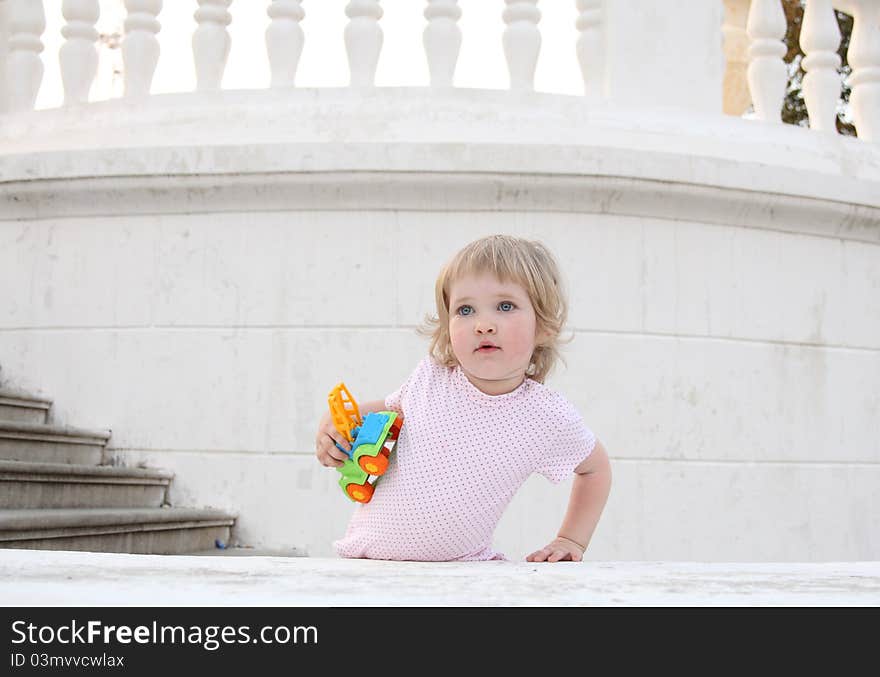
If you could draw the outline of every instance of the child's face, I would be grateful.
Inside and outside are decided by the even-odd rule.
[[[453,351],[467,378],[484,393],[495,395],[510,392],[522,383],[536,345],[536,318],[533,306],[525,289],[515,282],[502,282],[490,273],[465,275],[452,283],[449,292],[449,331]]]

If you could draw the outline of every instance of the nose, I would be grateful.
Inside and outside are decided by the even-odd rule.
[[[475,328],[476,333],[481,334],[492,334],[496,333],[496,329],[493,324],[485,323],[477,324]]]

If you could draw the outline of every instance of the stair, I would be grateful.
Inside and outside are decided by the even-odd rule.
[[[227,541],[233,518],[220,511],[199,509],[137,508],[81,508],[71,509],[0,510],[0,548],[13,548],[63,550],[83,550],[105,552],[148,554],[177,554],[212,548],[217,540]]]
[[[52,425],[47,423],[29,423],[0,420],[0,459],[20,461],[50,462],[97,465],[101,463],[104,449],[110,437],[110,432],[92,431]]]
[[[227,543],[236,517],[219,510],[171,507],[167,505],[168,489],[174,474],[162,470],[105,465],[105,453],[111,432],[54,425],[50,422],[51,401],[0,387],[0,548],[14,548],[152,554],[204,553]]]
[[[164,471],[150,469],[81,465],[58,463],[33,463],[11,460],[0,460],[0,510],[91,507],[100,508],[148,507],[159,508],[164,502],[167,489],[174,475]]]
[[[23,394],[8,390],[0,390],[0,420],[7,421],[17,421],[35,423],[46,423],[48,419],[48,414],[52,401],[29,397]]]

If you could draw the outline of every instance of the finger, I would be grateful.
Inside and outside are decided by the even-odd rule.
[[[570,554],[566,551],[560,550],[554,550],[548,558],[548,562],[556,562],[564,560],[567,558],[570,558]]]
[[[344,463],[335,459],[329,456],[324,456],[319,460],[323,466],[328,467],[338,468],[345,464]]]
[[[320,433],[316,439],[316,453],[323,453],[341,462],[350,456],[347,453],[341,450],[335,445],[336,439],[328,432],[324,433]],[[341,438],[343,442],[343,446],[350,448],[345,438]]]
[[[315,454],[317,458],[322,465],[327,465],[329,454],[326,446],[324,443],[324,437],[319,434],[315,441]]]
[[[317,439],[321,439],[328,437],[337,442],[346,449],[350,449],[351,445],[345,435],[338,430],[331,422],[323,422],[318,426]]]
[[[332,431],[328,432],[328,436],[336,442],[340,444],[343,448],[350,452],[351,448],[351,445],[347,439],[334,428]]]
[[[316,451],[316,455],[320,463],[327,467],[339,467],[343,465],[347,455],[340,451],[328,441],[323,441],[318,443],[318,447]],[[341,460],[338,456],[342,456]]]
[[[324,465],[337,468],[342,466],[347,456],[343,456],[340,460],[337,455],[342,453],[334,448],[334,451],[325,450],[324,455]]]
[[[549,552],[546,548],[533,552],[531,561],[536,562],[541,562],[546,561]]]
[[[329,438],[335,442],[338,442],[340,446],[348,451],[351,451],[351,443],[346,439],[344,435],[331,425],[328,425],[321,428],[318,432],[322,434],[318,437]]]
[[[334,460],[339,462],[340,464],[344,462],[349,456],[344,452],[340,450],[330,441],[325,441],[325,447],[326,454]]]

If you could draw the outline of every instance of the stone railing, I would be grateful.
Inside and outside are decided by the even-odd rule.
[[[850,102],[853,118],[860,138],[872,141],[880,140],[880,3],[875,0],[807,0],[800,35],[800,45],[805,55],[802,65],[806,73],[803,84],[803,93],[812,129],[834,131],[841,86],[839,49],[841,37],[833,8],[854,16],[854,25],[847,58],[853,70],[849,82],[852,89]],[[786,32],[786,21],[779,0],[725,0],[725,55],[727,62],[724,109],[726,113],[740,114],[753,102],[756,116],[763,120],[778,120],[786,87],[787,73],[782,59],[786,50],[781,40]]]
[[[838,73],[840,36],[833,7],[852,15],[855,21],[849,51],[852,117],[861,140],[880,140],[880,3],[875,0],[808,0],[800,36],[805,68],[804,95],[812,129],[834,131],[841,81]],[[764,121],[779,120],[786,83],[786,68],[783,61],[786,24],[780,0],[724,0],[724,112],[739,115],[753,102],[756,117]],[[19,112],[33,110],[43,73],[41,37],[46,27],[44,3],[31,0],[0,0],[0,53],[5,67],[0,70],[0,110]],[[621,69],[612,62],[623,53],[615,43],[640,41],[640,30],[622,31],[619,24],[627,24],[627,12],[641,11],[632,3],[574,0],[573,12],[578,38],[572,50],[579,62],[586,99],[619,99]],[[59,52],[65,105],[85,102],[96,74],[99,0],[65,0],[48,6],[63,13],[65,41]],[[149,93],[159,57],[159,16],[163,0],[125,0],[126,16],[122,46],[125,98],[142,97]],[[511,90],[533,90],[541,40],[539,0],[499,0],[499,13],[504,23],[503,46]],[[230,48],[230,0],[195,0],[197,27],[191,40],[198,92],[220,88]],[[458,24],[463,13],[457,0],[425,0],[423,44],[432,88],[451,88],[463,39]],[[300,0],[273,0],[268,6],[270,21],[265,37],[273,89],[294,87],[305,36],[302,25],[307,3]],[[378,59],[383,45],[382,8],[379,0],[351,0],[344,9],[348,19],[344,35],[352,87],[374,87]],[[691,12],[672,2],[668,11]]]

